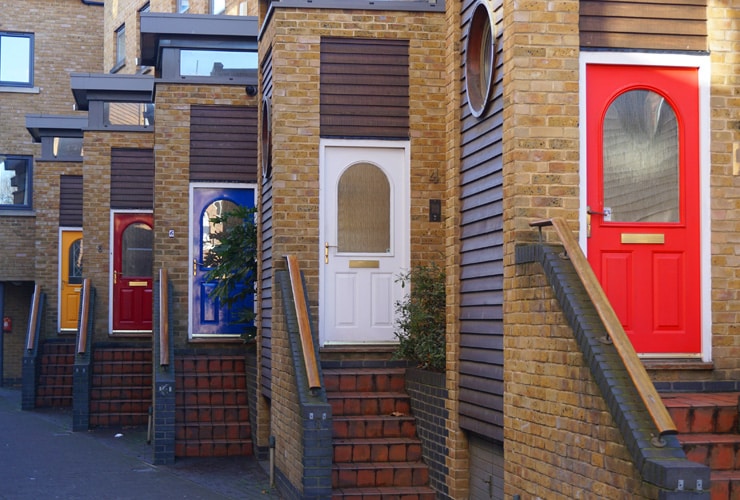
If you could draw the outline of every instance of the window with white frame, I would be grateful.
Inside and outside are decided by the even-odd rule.
[[[121,25],[115,32],[116,44],[116,56],[115,67],[117,68],[121,66],[125,63],[126,50],[125,29],[125,25]]]
[[[178,0],[177,5],[178,3],[178,12],[180,13],[184,13],[188,11],[189,9],[189,0]]]
[[[211,0],[211,13],[214,14],[220,14],[224,13],[226,5],[224,4],[226,4],[225,0]]]
[[[27,33],[20,33],[0,32],[0,85],[5,86],[18,86],[29,87],[33,86],[33,63],[34,35]]]
[[[0,155],[0,210],[9,209],[32,209],[32,157],[28,156]]]

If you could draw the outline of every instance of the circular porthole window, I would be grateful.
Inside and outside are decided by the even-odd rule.
[[[473,116],[480,117],[486,109],[493,85],[495,58],[493,24],[491,13],[486,0],[478,0],[474,6],[468,29],[465,50],[465,79],[468,104]]]
[[[272,170],[272,144],[271,103],[270,98],[264,98],[262,102],[262,125],[261,137],[262,155],[262,174],[264,178],[269,178]]]

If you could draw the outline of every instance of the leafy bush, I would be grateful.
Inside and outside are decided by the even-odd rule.
[[[255,220],[256,209],[238,206],[232,210],[210,220],[214,223],[223,225],[223,231],[214,235],[217,242],[204,260],[204,264],[211,269],[205,274],[205,279],[217,283],[210,293],[210,297],[219,299],[223,306],[236,309],[236,323],[247,325],[242,338],[246,341],[252,340],[256,335],[256,329],[253,325],[255,314],[252,308],[247,306],[246,300],[254,293],[257,274],[257,228]]]
[[[446,305],[445,272],[435,263],[413,267],[409,272],[401,274],[398,279],[404,288],[409,287],[410,291],[402,300],[396,302],[397,317],[395,334],[400,342],[394,356],[416,362],[420,368],[436,371],[444,371],[446,358],[445,334],[446,330]]]

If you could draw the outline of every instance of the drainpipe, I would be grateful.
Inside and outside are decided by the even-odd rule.
[[[85,0],[81,0],[81,1],[84,5],[93,6],[104,6],[104,2],[100,1]]]
[[[275,459],[275,435],[269,437],[269,469],[270,487],[274,488]]]

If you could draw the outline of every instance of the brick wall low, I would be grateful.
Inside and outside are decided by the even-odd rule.
[[[3,337],[3,367],[2,380],[4,385],[19,385],[22,379],[22,366],[28,320],[34,287],[32,282],[22,283],[4,283],[4,293],[5,299],[3,315],[12,318],[13,327],[10,333],[0,333]]]
[[[411,399],[411,406],[413,415],[416,419],[417,433],[422,442],[422,450],[424,461],[429,467],[429,474],[430,486],[436,490],[438,499],[452,499],[447,483],[448,467],[447,462],[449,454],[447,448],[449,412],[446,407],[448,392],[445,386],[445,374],[410,368],[406,372],[406,390]]]

